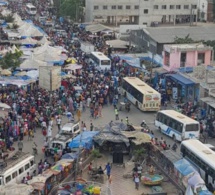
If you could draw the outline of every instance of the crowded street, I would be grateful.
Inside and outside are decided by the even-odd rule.
[[[73,24],[61,17],[57,17],[51,1],[37,0],[32,8],[38,11],[33,14],[27,13],[26,9],[27,0],[21,2],[11,1],[7,6],[8,13],[12,15],[18,26],[18,37],[9,39],[11,31],[1,26],[1,45],[2,59],[8,54],[20,54],[20,64],[6,69],[6,60],[2,61],[0,96],[1,119],[0,132],[1,158],[0,185],[4,186],[18,184],[29,187],[30,194],[53,195],[67,195],[71,194],[80,195],[127,195],[131,194],[136,195],[155,193],[174,195],[184,194],[191,195],[181,178],[186,176],[192,178],[197,172],[195,167],[186,175],[176,169],[179,161],[189,153],[184,151],[186,143],[196,144],[208,144],[215,147],[214,116],[210,113],[206,113],[205,108],[195,99],[180,96],[175,98],[170,88],[175,88],[175,83],[169,80],[169,75],[161,74],[160,81],[156,80],[152,64],[149,71],[138,68],[119,55],[132,51],[129,47],[113,51],[110,45],[106,44],[105,36],[115,40],[115,33],[109,29],[93,30],[84,25]],[[203,191],[209,190],[213,193],[212,175],[205,174]],[[6,175],[7,170],[16,166],[14,159],[19,163],[24,161],[25,170],[21,168],[9,171],[12,175]],[[93,51],[84,51],[83,41],[92,47]],[[184,163],[186,167],[191,166],[197,162],[197,161]],[[162,84],[165,76],[168,81]],[[95,64],[100,60],[103,64]],[[1,12],[7,12],[2,7]],[[206,164],[199,168],[210,166]],[[198,178],[204,177],[199,173]],[[168,127],[163,128],[164,124]],[[179,147],[184,146],[183,150]],[[66,158],[67,154],[70,158]],[[91,186],[88,182],[92,182]]]

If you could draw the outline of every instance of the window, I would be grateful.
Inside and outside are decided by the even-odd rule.
[[[189,9],[189,5],[184,5],[184,9]]]
[[[19,174],[23,173],[24,171],[24,169],[22,168],[19,169]]]
[[[17,171],[13,173],[12,174],[12,179],[16,178],[18,174],[17,175]]]
[[[112,5],[112,9],[115,10],[116,8],[115,4],[113,7]]]
[[[119,8],[120,10],[124,7],[122,6],[118,6],[118,10]]]
[[[29,169],[30,167],[30,165],[28,164],[25,165],[25,170]]]
[[[98,10],[99,8],[99,6],[94,6],[94,10]]]
[[[78,129],[79,131],[79,125],[78,125],[74,127],[74,131],[75,133]]]
[[[158,5],[154,5],[154,9],[158,9],[160,7]]]
[[[110,60],[101,60],[101,65],[110,65],[111,64]]]
[[[170,9],[175,9],[175,6],[174,5],[170,5]]]
[[[199,125],[197,124],[190,124],[186,125],[186,130],[184,131],[198,131],[199,129]]]
[[[162,5],[162,9],[166,9],[167,6],[166,5]]]
[[[192,9],[197,9],[197,5],[192,5]]]
[[[181,9],[181,5],[176,5],[176,9]]]
[[[107,10],[108,8],[108,6],[103,6],[103,10]]]
[[[139,7],[140,6],[136,5],[135,4],[134,9],[139,9]]]
[[[148,14],[148,9],[144,9],[144,14]]]
[[[130,5],[126,5],[125,8],[126,9],[131,9],[131,6]]]
[[[6,179],[6,183],[10,182],[11,180],[11,176],[7,176]]]

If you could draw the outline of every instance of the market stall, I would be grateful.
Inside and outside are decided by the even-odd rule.
[[[21,184],[8,184],[10,185],[2,186],[0,188],[0,194],[5,195],[30,195],[33,191],[33,187],[31,185]]]

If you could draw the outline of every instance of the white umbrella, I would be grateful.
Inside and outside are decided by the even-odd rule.
[[[37,70],[31,70],[33,71],[28,71],[26,75],[32,78],[38,78],[39,76],[39,71]]]
[[[35,59],[47,62],[54,61],[61,61],[61,57],[56,53],[50,53],[49,51],[45,51],[45,52],[39,54],[35,54],[33,55]]]
[[[46,44],[50,44],[50,40],[49,42],[45,36],[43,36],[43,38],[36,43],[38,44],[42,44],[40,45]]]
[[[36,43],[38,42],[30,37],[25,38],[27,39],[20,40],[21,44],[26,45],[27,45],[30,44],[28,45],[33,44],[33,45],[38,44]]]
[[[4,16],[7,16],[11,14],[11,11],[6,9],[5,9],[0,13]]]
[[[47,62],[42,61],[34,59],[35,58],[30,58],[26,60],[20,65],[21,70],[22,69],[39,69],[40,66],[46,66],[47,64]]]
[[[29,36],[30,37],[43,36],[43,35],[35,26],[31,25],[26,29],[21,29],[19,33],[19,36]]]
[[[8,76],[12,74],[11,71],[8,70],[8,69],[4,69],[1,71],[1,75],[3,75]]]
[[[23,76],[27,75],[27,72],[23,71],[20,71],[22,72],[18,72],[18,73],[14,75],[17,76]]]
[[[64,69],[68,70],[72,70],[81,69],[82,67],[82,65],[74,64],[70,64],[70,65],[64,68]]]

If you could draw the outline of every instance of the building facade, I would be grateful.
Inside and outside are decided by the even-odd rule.
[[[105,23],[115,24],[116,25],[120,23],[128,23],[144,25],[145,24],[150,25],[158,23],[184,23],[197,20],[198,8],[198,1],[194,0],[182,0],[178,1],[174,0],[162,0],[164,1],[156,0],[102,0],[104,1],[98,0],[86,0],[85,18],[86,22],[90,22],[95,21]]]
[[[213,51],[212,47],[206,46],[202,44],[174,44],[170,45],[164,45],[163,58],[163,68],[168,71],[174,71],[179,68],[186,67],[193,67],[203,65],[210,65],[213,53]]]

